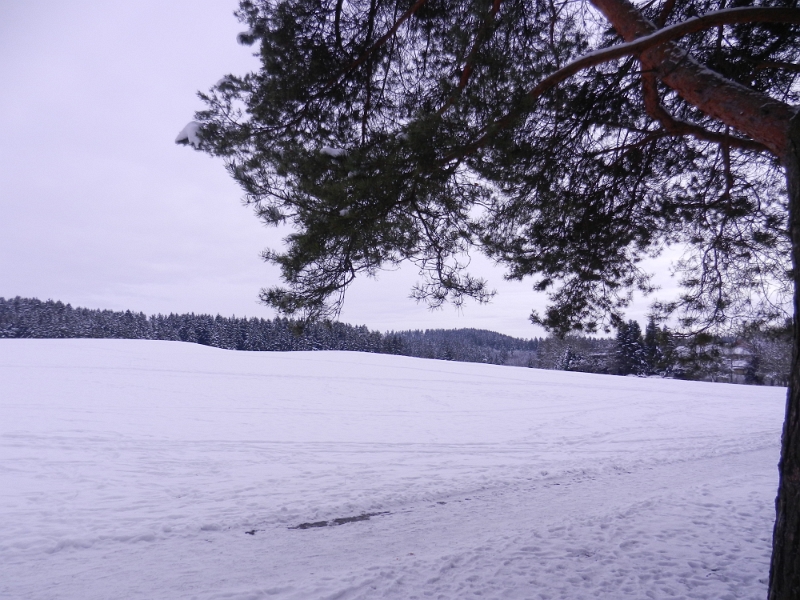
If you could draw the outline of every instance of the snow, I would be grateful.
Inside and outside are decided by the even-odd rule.
[[[342,157],[346,155],[346,151],[344,149],[325,146],[320,149],[321,154],[329,156],[333,158],[338,158]]]
[[[99,600],[109,598],[143,599],[502,598],[761,598],[765,595],[785,389],[594,375],[345,352],[243,353],[174,342],[115,340],[2,340],[0,347],[0,598]],[[324,521],[327,526],[296,528]]]
[[[201,124],[196,121],[192,121],[183,128],[175,139],[175,143],[180,144],[185,144],[190,145],[196,148],[199,148],[201,143],[200,132]]]

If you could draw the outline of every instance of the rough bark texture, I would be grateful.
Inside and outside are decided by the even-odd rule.
[[[773,550],[770,572],[769,600],[800,600],[800,362],[800,324],[797,317],[800,313],[800,287],[798,280],[800,273],[800,116],[796,116],[792,121],[789,138],[790,150],[784,159],[789,197],[789,224],[792,243],[792,254],[795,284],[794,299],[794,342],[792,364],[782,439],[779,487],[776,502],[776,519],[773,536]]]

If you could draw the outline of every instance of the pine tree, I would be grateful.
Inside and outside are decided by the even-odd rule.
[[[280,266],[287,287],[264,290],[263,300],[285,312],[313,319],[336,313],[354,276],[410,259],[426,276],[413,293],[434,306],[471,297],[485,302],[492,294],[485,282],[466,273],[463,253],[476,246],[507,267],[510,278],[536,277],[536,289],[550,292],[551,307],[532,319],[559,333],[620,325],[631,289],[651,289],[639,262],[666,243],[683,242],[690,254],[680,265],[687,290],[678,301],[684,325],[719,325],[747,310],[761,310],[765,318],[775,318],[773,291],[800,292],[800,247],[800,98],[795,74],[800,14],[793,0],[765,0],[758,6],[727,6],[725,0],[665,0],[635,4],[628,0],[592,0],[588,3],[550,0],[458,1],[302,0],[295,2],[242,0],[239,15],[249,28],[240,41],[260,44],[261,70],[248,76],[223,78],[205,97],[208,109],[178,139],[221,156],[265,222],[289,222],[296,228],[285,251],[264,254]],[[782,472],[770,594],[773,599],[789,597],[800,584],[800,507],[800,488],[794,476],[800,465],[800,363],[794,363],[782,454]],[[800,361],[800,328],[793,353]]]
[[[646,351],[639,324],[633,320],[620,324],[616,337],[617,345],[616,355],[617,357],[617,374],[622,375],[634,374],[635,375],[644,375],[648,373],[649,367],[646,355]]]

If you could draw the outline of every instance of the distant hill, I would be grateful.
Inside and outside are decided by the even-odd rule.
[[[498,364],[529,364],[540,342],[536,339],[524,340],[490,331],[473,329],[408,331],[382,333],[370,330],[365,326],[355,326],[338,322],[312,323],[301,328],[297,322],[287,319],[240,318],[193,314],[146,315],[141,313],[80,308],[58,301],[16,297],[12,299],[0,298],[0,338],[103,338],[168,340],[189,342],[227,349],[247,351],[280,351],[345,350],[402,355],[446,360]]]
[[[482,362],[494,364],[508,364],[512,362],[518,363],[523,354],[527,362],[534,356],[540,343],[540,339],[519,339],[492,331],[468,328],[450,330],[436,329],[392,332],[385,335],[399,339],[406,355],[427,358],[473,362]]]

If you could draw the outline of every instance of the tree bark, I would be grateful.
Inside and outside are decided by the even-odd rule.
[[[800,324],[797,319],[800,314],[800,114],[792,119],[789,135],[789,150],[784,158],[789,199],[789,229],[791,238],[794,287],[793,351],[784,425],[782,435],[778,493],[776,501],[776,518],[773,535],[773,550],[770,568],[769,600],[800,600],[800,362]]]

